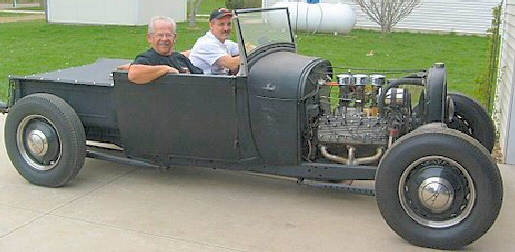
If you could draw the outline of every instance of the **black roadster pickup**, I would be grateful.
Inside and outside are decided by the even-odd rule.
[[[500,172],[490,153],[494,144],[495,130],[491,119],[483,107],[470,97],[447,92],[447,72],[444,64],[438,63],[425,70],[399,72],[337,68],[325,59],[298,55],[286,8],[237,10],[235,19],[241,62],[239,74],[232,76],[220,76],[177,74],[164,76],[146,85],[135,85],[128,80],[127,72],[114,69],[128,60],[103,59],[93,64],[30,76],[10,76],[9,101],[0,109],[8,114],[5,125],[5,143],[9,158],[22,176],[35,185],[54,187],[63,186],[75,177],[83,166],[86,157],[154,167],[193,166],[250,171],[298,178],[301,183],[376,196],[379,209],[387,223],[396,233],[413,244],[429,248],[455,249],[468,245],[486,233],[499,215],[503,194]],[[352,184],[354,180],[375,180],[375,186],[369,188]]]

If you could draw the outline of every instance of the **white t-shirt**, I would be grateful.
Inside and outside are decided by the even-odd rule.
[[[221,57],[227,55],[231,56],[235,56],[239,55],[239,51],[238,44],[234,42],[229,40],[225,40],[225,43],[221,43],[209,30],[205,35],[199,38],[191,50],[189,58],[192,63],[203,70],[204,74],[225,75],[229,73],[228,69],[216,64],[216,61]]]

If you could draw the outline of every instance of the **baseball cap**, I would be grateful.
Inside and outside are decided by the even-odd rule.
[[[218,19],[227,16],[231,16],[232,18],[232,14],[230,10],[225,8],[219,8],[221,9],[214,10],[210,15],[209,21],[213,20],[214,19]]]

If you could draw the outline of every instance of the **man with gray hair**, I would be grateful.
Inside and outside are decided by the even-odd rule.
[[[158,16],[151,19],[148,27],[147,40],[152,47],[145,52],[138,55],[133,62],[128,68],[128,77],[131,82],[138,84],[145,84],[154,80],[168,73],[174,74],[183,73],[201,74],[204,72],[199,68],[194,66],[187,57],[180,53],[174,51],[175,42],[177,37],[176,30],[176,25],[174,20],[168,17]]]

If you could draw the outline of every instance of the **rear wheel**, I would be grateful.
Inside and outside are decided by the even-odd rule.
[[[495,127],[493,122],[486,109],[478,102],[462,94],[451,93],[449,95],[452,99],[454,103],[454,114],[448,126],[450,128],[458,130],[478,140],[485,148],[491,152],[493,148],[495,140]]]
[[[25,97],[16,102],[10,110],[6,119],[5,134],[5,139],[7,154],[20,174],[30,182],[37,185],[52,187],[62,186],[75,177],[84,164],[86,152],[86,142],[84,129],[80,120],[73,109],[62,99],[52,94],[33,94]]]
[[[391,147],[380,162],[376,178],[376,193],[378,206],[382,215],[388,224],[397,234],[411,243],[419,246],[442,249],[457,249],[467,245],[481,237],[491,227],[498,216],[502,202],[502,183],[499,170],[487,150],[471,137],[438,124],[418,129],[402,137]]]

